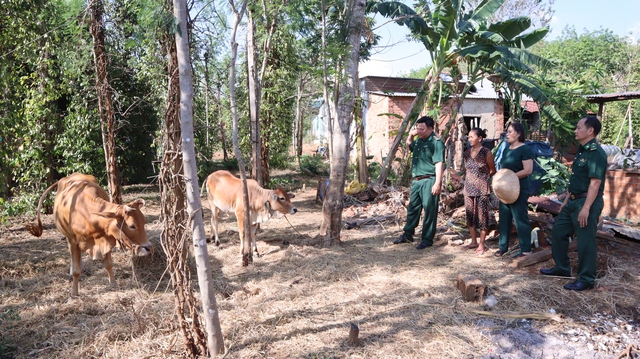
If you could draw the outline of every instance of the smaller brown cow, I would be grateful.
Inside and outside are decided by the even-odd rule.
[[[86,251],[93,260],[102,259],[109,277],[109,281],[112,286],[116,284],[113,269],[111,251],[118,243],[123,249],[127,247],[132,249],[133,253],[138,256],[144,256],[153,251],[145,230],[145,218],[140,209],[144,204],[144,200],[138,199],[126,205],[119,205],[111,203],[105,190],[99,186],[94,176],[75,173],[60,180],[45,190],[40,199],[37,209],[37,224],[26,225],[29,232],[39,238],[42,234],[42,224],[40,218],[40,213],[43,202],[49,192],[57,185],[57,192],[54,203],[54,215],[56,227],[67,238],[71,257],[70,273],[73,277],[71,296],[78,296],[78,283],[81,272],[81,253]]]
[[[208,200],[212,215],[211,219],[212,235],[211,239],[215,239],[215,244],[220,245],[217,227],[219,212],[234,212],[236,216],[240,239],[240,252],[242,253],[244,238],[244,218],[246,214],[244,206],[242,184],[241,180],[227,171],[221,170],[213,173],[208,176],[203,185],[202,192],[207,188]],[[247,179],[247,185],[250,209],[249,211],[251,227],[250,239],[253,250],[259,258],[256,243],[256,231],[259,224],[267,221],[270,217],[281,218],[287,214],[293,214],[297,212],[297,208],[289,200],[295,196],[286,192],[281,188],[270,190],[260,187],[255,180]]]

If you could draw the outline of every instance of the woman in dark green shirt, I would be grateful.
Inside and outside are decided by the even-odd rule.
[[[499,210],[499,227],[500,231],[499,242],[499,250],[494,253],[496,257],[502,256],[508,250],[512,221],[515,222],[520,249],[520,253],[516,256],[524,256],[531,253],[531,229],[528,215],[529,177],[533,169],[533,159],[534,155],[532,150],[524,144],[525,140],[525,135],[524,126],[519,122],[512,122],[507,129],[506,139],[510,146],[503,151],[500,164],[500,168],[506,168],[512,170],[518,177],[520,181],[520,192],[519,196],[515,202],[511,204],[500,203]]]

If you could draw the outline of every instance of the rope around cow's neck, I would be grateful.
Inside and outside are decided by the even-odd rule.
[[[286,215],[284,215],[284,217],[292,228],[301,236],[303,236],[303,234],[298,231],[291,223],[288,219]]]
[[[126,251],[126,249],[133,249],[133,245],[125,245],[124,241],[123,240],[123,229],[122,231],[125,222],[124,215],[120,227],[120,231],[118,241],[123,251]]]

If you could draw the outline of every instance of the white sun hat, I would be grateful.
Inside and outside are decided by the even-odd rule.
[[[516,201],[520,193],[520,184],[517,175],[510,169],[502,168],[494,176],[492,182],[492,189],[498,199],[505,204],[511,204]]]

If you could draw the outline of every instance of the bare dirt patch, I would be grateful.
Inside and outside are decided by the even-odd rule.
[[[481,257],[441,239],[425,251],[417,251],[412,244],[392,245],[392,241],[400,234],[401,226],[376,224],[343,231],[343,246],[325,249],[312,245],[321,217],[321,205],[315,203],[315,186],[306,185],[306,190],[298,190],[294,200],[300,212],[285,219],[271,220],[263,226],[258,246],[262,254],[249,268],[242,268],[236,224],[232,216],[221,218],[221,247],[208,246],[228,358],[615,358],[632,344],[631,354],[637,357],[639,341],[640,299],[640,274],[637,248],[616,243],[600,242],[600,277],[594,290],[578,293],[563,290],[566,279],[542,277],[536,273],[543,264],[520,270],[509,266],[510,259],[494,258],[489,251]],[[84,258],[79,298],[70,299],[69,256],[66,243],[48,215],[43,216],[45,232],[41,238],[31,237],[23,227],[28,218],[15,219],[0,228],[0,351],[2,358],[183,358],[182,339],[173,315],[174,300],[159,240],[161,228],[157,190],[145,187],[126,195],[127,199],[146,198],[147,231],[157,251],[150,257],[132,261],[129,253],[115,252],[114,267],[119,288],[111,289],[101,263]],[[464,302],[455,282],[459,274],[471,274],[483,281],[497,301],[494,305]],[[350,322],[360,326],[360,346],[347,344]],[[542,313],[557,320],[527,319]],[[205,228],[209,232],[209,210],[205,210]],[[494,249],[498,243],[488,242]]]

